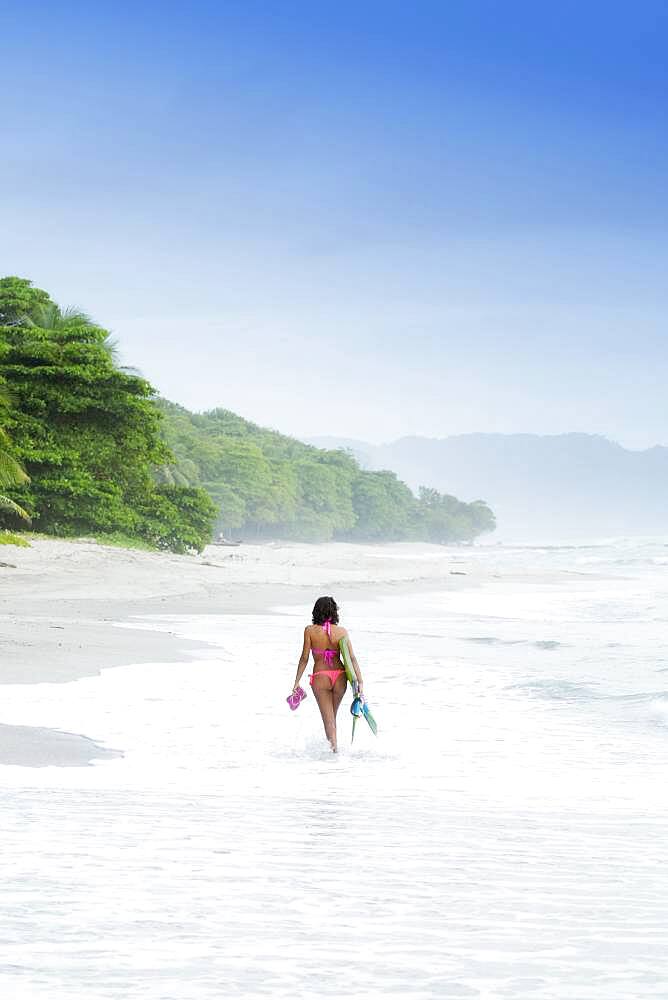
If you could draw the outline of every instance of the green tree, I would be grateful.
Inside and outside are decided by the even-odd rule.
[[[0,285],[0,315],[17,317],[11,324],[0,327],[0,375],[11,388],[15,404],[7,423],[18,459],[24,464],[32,481],[21,488],[18,496],[43,530],[57,535],[120,531],[178,551],[184,547],[201,549],[209,537],[216,509],[204,491],[179,493],[184,487],[159,485],[155,472],[173,459],[160,434],[160,415],[153,401],[153,389],[144,379],[117,368],[109,344],[109,334],[78,311],[62,312],[38,296],[29,315],[18,316],[17,302],[30,305],[30,282],[19,287],[15,278],[9,286]],[[3,299],[3,288],[8,288],[9,301]]]
[[[23,324],[58,333],[65,337],[76,338],[78,330],[89,330],[95,326],[91,318],[85,313],[75,307],[69,307],[62,310],[55,302],[49,302],[45,304],[39,304],[32,309],[30,313],[23,317]],[[99,333],[98,345],[106,351],[115,363],[117,359],[117,346],[115,341],[107,331],[98,327]]]
[[[350,477],[346,476],[336,461],[332,463],[326,459],[332,453],[324,452],[320,460],[315,460],[309,455],[305,456],[296,463],[295,467],[298,483],[298,502],[292,534],[309,541],[329,541],[336,533],[348,533],[357,522],[353,507]]]
[[[379,471],[377,472],[358,472],[353,481],[353,505],[357,519],[352,537],[369,540],[401,540],[410,537],[412,533],[416,500],[410,489],[391,471]]]
[[[0,326],[11,326],[21,323],[35,311],[42,307],[46,307],[53,303],[45,291],[35,288],[29,280],[13,276],[0,278]]]
[[[215,504],[204,490],[198,488],[161,485],[156,488],[145,492],[137,498],[137,512],[139,516],[138,534],[158,548],[165,549],[182,554],[191,550],[200,551],[210,539],[212,526],[216,513]]]
[[[420,487],[417,514],[418,528],[420,535],[430,541],[438,543],[466,542],[471,541],[483,532],[493,530],[495,523],[494,515],[483,501],[477,501],[471,504],[464,503],[453,496],[439,493],[436,489]]]
[[[467,505],[472,526],[476,536],[494,531],[496,527],[496,519],[494,513],[485,501],[477,500]]]

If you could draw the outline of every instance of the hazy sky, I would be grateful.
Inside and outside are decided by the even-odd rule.
[[[77,304],[115,332],[125,361],[139,368],[162,393],[193,408],[228,407],[251,419],[297,435],[332,434],[382,441],[412,432],[438,436],[469,431],[601,432],[634,447],[668,442],[666,306],[668,302],[668,6],[667,2],[464,0],[298,0],[162,3],[9,2],[0,6],[2,116],[0,272],[30,277],[64,305]]]

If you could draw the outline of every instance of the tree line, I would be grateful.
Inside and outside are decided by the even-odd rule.
[[[391,471],[364,471],[352,455],[344,450],[322,450],[256,425],[222,408],[199,414],[162,399],[156,403],[163,416],[163,433],[176,462],[166,470],[171,482],[204,487],[218,506],[217,528],[225,534],[254,538],[289,538],[306,541],[386,541],[421,540],[440,542],[467,542],[495,526],[493,514],[484,502],[465,503],[452,496],[422,487],[418,497]]]
[[[483,501],[468,503],[423,487],[417,496],[390,471],[364,471],[348,452],[321,450],[255,425],[222,408],[198,415],[157,396],[148,381],[118,365],[110,334],[78,310],[61,310],[48,295],[23,278],[0,278],[0,525],[21,528],[29,517],[35,530],[58,535],[119,535],[178,552],[202,549],[216,530],[250,539],[287,538],[308,541],[383,541],[416,540],[466,542],[494,528],[494,515]]]

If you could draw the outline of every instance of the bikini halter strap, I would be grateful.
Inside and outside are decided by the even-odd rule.
[[[331,623],[332,625],[331,619],[326,619],[323,623],[322,627],[330,639],[331,641]]]

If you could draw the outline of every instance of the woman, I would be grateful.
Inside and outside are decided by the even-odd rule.
[[[313,625],[305,627],[303,648],[298,664],[293,693],[297,688],[308,663],[309,652],[313,651],[314,663],[313,672],[310,676],[310,683],[321,713],[326,736],[333,751],[337,751],[336,715],[347,686],[346,674],[339,655],[339,641],[344,637],[348,637],[348,646],[360,693],[363,688],[363,678],[346,630],[339,625],[338,607],[333,597],[320,597],[315,603],[312,615]]]

